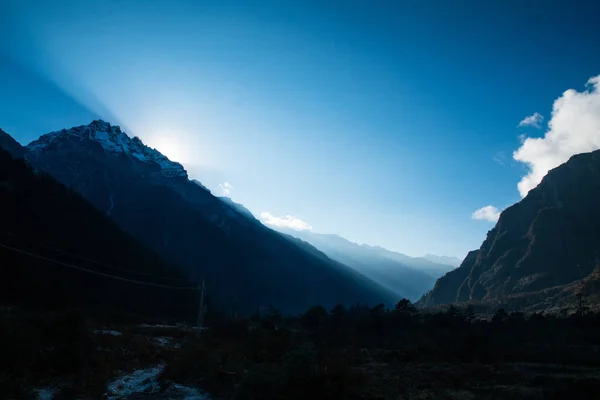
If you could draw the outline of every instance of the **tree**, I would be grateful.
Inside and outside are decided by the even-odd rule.
[[[340,304],[337,304],[330,312],[333,317],[339,318],[343,317],[346,313],[346,309],[344,305]]]
[[[409,301],[411,300],[405,299],[404,298],[397,302],[397,303],[395,307],[395,312],[398,313],[406,314],[411,315],[415,314],[417,311],[416,307]]]
[[[451,305],[447,308],[446,313],[449,317],[454,318],[458,317],[460,314],[459,310],[456,306],[452,305]]]
[[[466,320],[470,323],[471,322],[475,319],[475,312],[473,306],[469,304],[466,308],[465,311],[465,316]]]
[[[576,295],[578,299],[578,309],[577,314],[580,316],[584,316],[590,308],[585,305],[585,299],[583,293],[579,293]]]
[[[377,305],[370,310],[370,314],[372,317],[376,317],[381,316],[385,313],[385,305],[382,303],[381,303]]]
[[[303,315],[301,319],[304,326],[308,329],[313,330],[317,329],[320,325],[321,319],[327,317],[327,311],[321,306],[313,306]]]
[[[270,322],[275,325],[280,325],[283,321],[283,315],[281,311],[271,306],[267,311],[264,317],[264,319]]]
[[[505,322],[508,318],[508,315],[506,311],[502,308],[501,308],[499,309],[498,309],[492,319],[492,323],[496,324],[500,324]]]

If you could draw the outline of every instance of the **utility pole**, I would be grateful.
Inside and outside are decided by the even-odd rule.
[[[583,293],[579,293],[577,294],[578,300],[578,313],[581,317],[582,316],[585,314],[586,309],[585,304],[585,300],[583,296]]]
[[[201,294],[200,295],[200,301],[198,314],[197,329],[197,336],[199,339],[200,335],[203,321],[204,307],[204,299],[205,285],[205,281],[203,278],[202,283],[200,290]]]

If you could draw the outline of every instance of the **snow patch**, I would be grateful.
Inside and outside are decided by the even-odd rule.
[[[54,388],[43,388],[35,390],[37,393],[37,399],[40,400],[52,400],[58,389]]]
[[[138,370],[114,380],[109,383],[107,392],[105,396],[107,400],[117,400],[126,399],[133,395],[141,393],[152,393],[156,394],[160,392],[160,398],[167,400],[211,400],[208,396],[204,394],[198,389],[170,382],[162,382],[169,386],[162,390],[157,380],[158,377],[164,369],[164,365],[160,365],[151,368]]]
[[[156,344],[162,347],[174,348],[177,349],[181,348],[181,344],[173,340],[173,338],[167,337],[155,337],[154,340]]]
[[[182,324],[176,325],[156,324],[140,324],[139,327],[148,328],[160,328],[171,329],[188,330],[192,330],[195,329]]]
[[[201,393],[198,389],[185,386],[177,384],[173,384],[173,388],[177,391],[184,397],[180,398],[183,400],[209,400],[208,396]]]
[[[112,330],[94,330],[94,333],[99,334],[109,335],[116,336],[121,336],[122,334],[121,332]]]
[[[137,370],[130,374],[121,377],[109,382],[105,396],[109,400],[125,399],[133,394],[145,392],[156,392],[159,388],[157,378],[164,369],[163,364],[152,368]]]

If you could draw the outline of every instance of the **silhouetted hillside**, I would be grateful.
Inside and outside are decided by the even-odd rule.
[[[566,163],[550,171],[540,184],[521,201],[503,211],[497,224],[488,234],[480,249],[469,254],[459,268],[439,279],[432,291],[422,298],[421,305],[429,305],[476,300],[510,303],[512,299],[532,307],[547,309],[555,306],[560,300],[555,295],[550,302],[539,294],[552,288],[558,288],[588,277],[600,262],[600,209],[596,203],[600,193],[600,151],[574,156]],[[568,290],[558,297],[573,296],[575,292]],[[529,293],[533,296],[526,301]]]
[[[3,276],[0,282],[0,305],[30,306],[37,308],[94,308],[111,311],[135,312],[150,315],[193,317],[197,309],[198,291],[165,289],[160,287],[141,285],[100,275],[104,274],[161,285],[190,287],[190,283],[182,271],[171,268],[156,254],[136,241],[74,191],[68,189],[48,175],[37,173],[22,160],[13,159],[6,150],[0,149],[0,268]],[[97,272],[91,274],[81,269]]]
[[[362,303],[376,304],[382,302],[390,304],[396,300],[396,296],[376,283],[329,259],[325,255],[312,252],[266,227],[230,202],[213,196],[206,188],[188,179],[185,169],[179,164],[169,160],[157,151],[146,146],[137,138],[130,138],[118,128],[102,121],[95,121],[91,124],[48,134],[29,144],[26,149],[26,159],[37,168],[48,173],[67,186],[78,192],[115,221],[126,231],[161,255],[172,264],[183,267],[195,279],[206,279],[209,295],[224,307],[237,306],[240,310],[251,312],[259,306],[274,305],[288,311],[300,311],[313,304]]]
[[[23,147],[13,138],[8,134],[1,129],[0,130],[0,147],[9,152],[13,157],[18,158],[23,157],[25,151]]]

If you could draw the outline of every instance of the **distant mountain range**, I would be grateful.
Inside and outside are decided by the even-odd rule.
[[[69,188],[77,192],[140,242],[154,251],[172,265],[183,268],[194,280],[205,279],[210,297],[223,307],[236,306],[241,312],[250,312],[261,306],[273,305],[287,312],[299,312],[317,304],[332,308],[336,303],[391,304],[398,300],[397,294],[339,261],[333,260],[315,248],[265,227],[244,208],[228,199],[215,197],[199,181],[190,181],[182,165],[171,161],[159,152],[144,145],[140,138],[131,138],[117,127],[103,121],[94,121],[90,124],[45,134],[25,147],[13,149],[15,154],[24,158],[39,171],[47,173]],[[2,143],[15,143],[4,134]]]
[[[419,301],[422,306],[431,306],[448,303],[473,301],[501,305],[507,308],[532,311],[574,306],[578,292],[586,296],[591,304],[600,304],[598,278],[598,268],[600,264],[600,208],[597,202],[600,197],[600,150],[573,156],[568,162],[550,171],[538,186],[519,202],[503,211],[496,225],[488,234],[480,249],[470,252],[459,267],[440,278],[433,289]]]
[[[288,229],[279,229],[283,232],[307,242],[321,250],[329,257],[351,267],[392,291],[399,297],[405,298],[416,301],[426,292],[432,288],[436,279],[454,268],[454,266],[435,263],[423,258],[415,258],[391,251],[381,247],[357,244],[337,235],[315,233],[307,230],[299,231]]]
[[[430,254],[426,254],[426,255],[421,258],[423,258],[434,263],[449,265],[456,267],[457,267],[461,264],[462,260],[461,259],[457,257],[447,256],[442,256]]]

